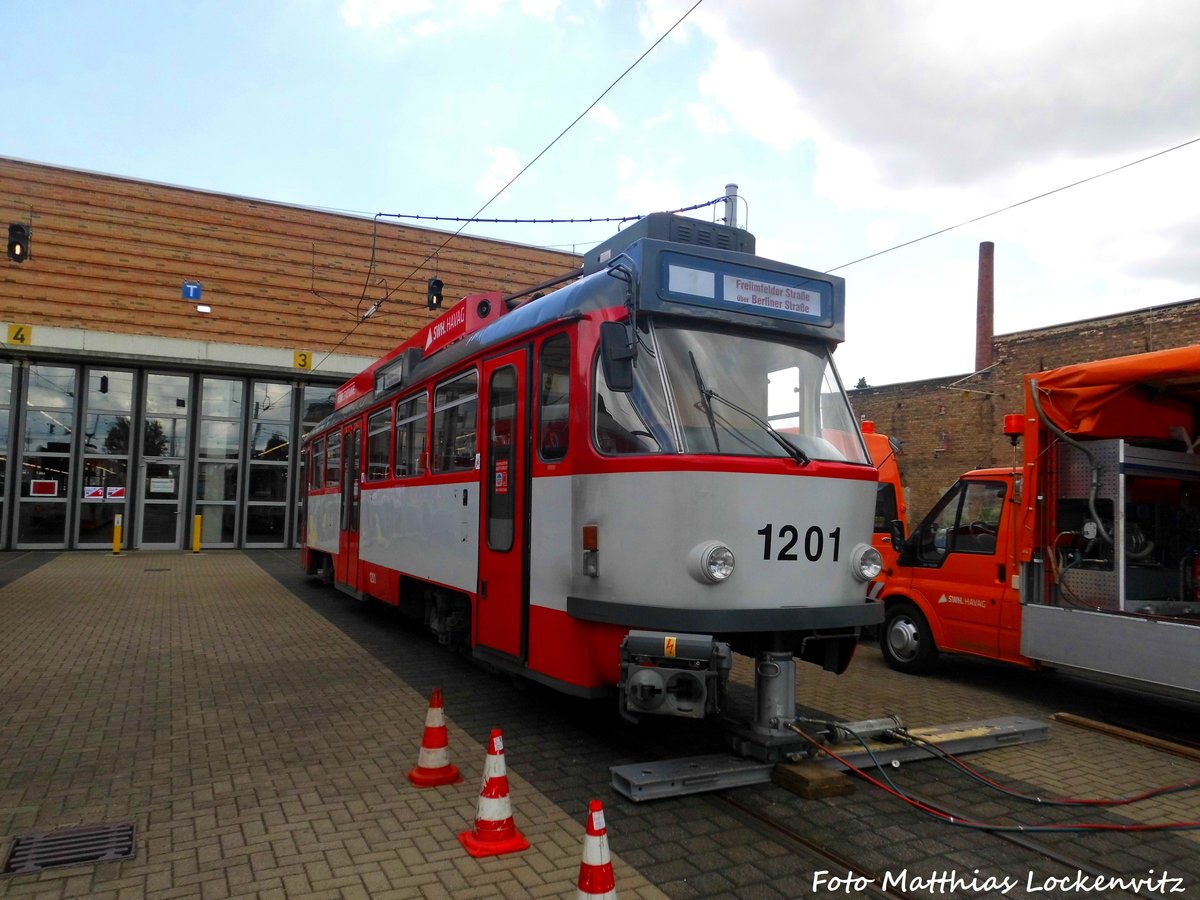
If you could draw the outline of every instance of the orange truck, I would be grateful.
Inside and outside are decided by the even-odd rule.
[[[895,555],[888,558],[872,595],[886,605],[880,647],[889,666],[912,674],[930,669],[942,652],[970,654],[1027,666],[1064,668],[1194,697],[1200,695],[1200,420],[1200,345],[1070,366],[1025,376],[1025,413],[1005,417],[1005,433],[1022,448],[1019,466],[976,470],[963,475],[910,533],[899,519],[891,524]],[[893,479],[899,496],[898,472],[880,467],[881,479]]]
[[[879,481],[877,487],[872,544],[880,553],[884,569],[890,568],[895,564],[897,553],[893,540],[894,523],[899,522],[902,529],[908,529],[907,508],[897,456],[900,447],[895,439],[877,432],[873,422],[864,420],[861,424],[861,431],[873,464],[879,471]],[[878,591],[879,581],[871,586]]]

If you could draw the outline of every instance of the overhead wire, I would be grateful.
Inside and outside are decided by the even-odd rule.
[[[518,179],[535,164],[571,130],[640,63],[701,5],[703,0],[696,1],[652,44],[602,91],[599,95],[534,157],[493,194],[471,217],[453,217],[379,212],[375,214],[370,263],[358,304],[359,309],[365,298],[375,264],[378,219],[384,217],[460,222],[461,226],[448,236],[393,288],[385,288],[384,294],[362,314],[348,332],[312,368],[318,368],[349,339],[363,322],[374,314],[419,271],[472,223],[545,224],[628,221],[642,216],[572,218],[564,219],[483,219],[479,216]],[[825,270],[829,274],[1000,214],[1140,164],[1199,142],[1197,137],[1137,159],[1005,206]],[[724,197],[675,210],[682,212],[713,205]]]
[[[378,213],[376,217],[401,218],[419,220],[447,221],[469,223],[508,224],[561,224],[625,222],[644,218],[646,214],[642,213],[615,217],[560,218],[512,218],[506,219],[496,218],[464,217],[436,216],[399,213]],[[688,212],[722,203],[728,199],[723,195],[716,198],[668,211],[672,213]]]
[[[826,274],[834,272],[949,232],[1000,214],[1033,202],[1132,167],[1199,142],[1200,136],[1141,158],[1022,200],[984,214],[907,241],[826,270]]]
[[[635,68],[686,20],[705,0],[696,0],[693,4],[655,41],[608,85],[591,103],[550,141],[547,145],[499,189],[475,212],[474,217],[478,217],[518,179],[535,164],[587,115],[594,108]],[[385,292],[384,296],[373,304],[369,311],[373,314],[433,258],[445,248],[455,237],[459,236],[469,223],[464,222],[393,288]],[[364,315],[355,324],[312,368],[318,368],[346,343],[369,316]]]

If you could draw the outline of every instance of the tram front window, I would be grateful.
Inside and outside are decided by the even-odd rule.
[[[870,464],[849,404],[835,373],[827,349],[820,343],[773,336],[660,324],[650,330],[636,364],[634,390],[624,395],[606,391],[601,372],[597,371],[596,440],[602,452],[621,453],[671,452],[775,457],[792,455],[800,461],[823,460]],[[621,441],[607,440],[608,418],[617,419]]]

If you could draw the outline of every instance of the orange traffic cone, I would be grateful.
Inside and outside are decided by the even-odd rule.
[[[577,900],[616,900],[617,895],[613,870],[608,846],[606,829],[602,802],[597,799],[590,802],[581,863],[579,872]]]
[[[516,828],[512,816],[504,756],[502,732],[498,729],[493,729],[490,736],[485,764],[484,776],[473,830],[459,833],[458,838],[472,857],[491,856],[528,849],[529,843]]]
[[[448,736],[444,718],[442,689],[434,688],[430,699],[417,766],[410,771],[407,776],[409,781],[416,786],[421,788],[460,783],[463,779],[458,769],[449,763]]]

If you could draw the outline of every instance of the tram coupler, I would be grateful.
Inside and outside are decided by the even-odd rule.
[[[630,632],[621,645],[619,692],[619,707],[622,717],[634,723],[644,714],[699,718],[719,714],[732,664],[732,655],[728,644],[714,640],[711,635],[677,634],[634,630]]]

